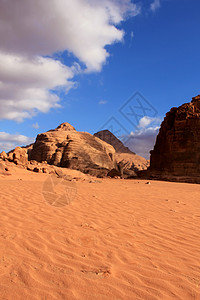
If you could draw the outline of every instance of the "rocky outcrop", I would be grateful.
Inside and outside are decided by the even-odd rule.
[[[2,151],[0,154],[0,159],[5,160],[6,160],[8,156],[7,155],[5,151]]]
[[[29,160],[34,160],[41,163],[41,162],[45,161],[49,164],[61,167],[74,169],[97,176],[103,176],[107,175],[108,171],[114,168],[117,168],[115,157],[115,152],[114,148],[98,138],[88,133],[84,132],[77,132],[74,127],[67,123],[63,123],[54,130],[49,131],[38,135],[31,151],[29,151]]]
[[[7,157],[9,161],[13,162],[17,165],[20,165],[24,167],[27,167],[28,163],[28,158],[27,149],[19,147],[16,147],[15,149],[9,152]]]
[[[137,155],[133,152],[127,147],[125,147],[123,143],[108,130],[104,130],[96,133],[93,135],[101,139],[110,144],[114,147],[116,151],[116,155],[115,155],[118,166],[119,169],[123,178],[127,178],[136,177],[137,175],[137,171],[139,171],[146,170],[149,166],[149,161],[142,157]]]
[[[126,153],[116,153],[116,160],[124,178],[136,177],[137,176],[137,172],[140,171],[147,170],[147,169],[149,166],[149,161],[142,157],[137,155]]]
[[[99,138],[100,139],[113,146],[117,153],[124,153],[135,154],[135,153],[131,151],[128,147],[125,147],[123,143],[112,133],[108,130],[103,130],[94,134],[94,136]]]
[[[150,170],[151,174],[159,174],[162,176],[170,175],[171,176],[178,176],[190,178],[200,178],[200,95],[193,98],[191,102],[183,105],[177,108],[172,108],[166,115],[160,129],[153,152],[151,150],[150,165]]]

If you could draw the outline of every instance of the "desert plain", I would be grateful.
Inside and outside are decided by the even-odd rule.
[[[77,171],[67,170],[68,174],[74,178],[72,182],[64,180],[49,174],[38,174],[13,166],[11,172],[0,174],[0,300],[39,300],[75,299],[88,300],[98,299],[133,300],[141,299],[156,300],[164,299],[196,300],[200,299],[200,185],[155,181],[137,180],[112,179],[106,178],[96,179]],[[46,195],[50,178],[54,185],[50,197]],[[65,195],[63,202],[57,201],[59,195]]]

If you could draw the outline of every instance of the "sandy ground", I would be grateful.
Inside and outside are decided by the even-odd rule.
[[[128,299],[132,300],[143,299],[174,299],[179,300],[200,299],[200,185],[160,182],[152,181],[150,185],[143,181],[112,179],[106,179],[89,182],[69,182],[54,178],[49,175],[33,173],[21,170],[10,176],[0,175],[0,300],[42,299],[47,300],[56,299],[104,299]]]

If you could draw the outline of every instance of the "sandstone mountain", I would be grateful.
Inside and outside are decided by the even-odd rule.
[[[117,153],[124,153],[135,154],[135,153],[131,151],[128,147],[125,147],[123,143],[112,133],[108,130],[103,130],[94,134],[94,136],[99,138],[100,139],[113,146]]]
[[[112,134],[108,131],[105,132],[110,134],[111,140],[118,151],[117,153],[112,145],[95,136],[85,132],[77,132],[73,126],[67,123],[63,123],[55,129],[39,134],[36,139],[35,143],[24,147],[17,147],[8,153],[2,152],[0,155],[0,160],[13,162],[20,167],[36,172],[51,173],[55,173],[55,167],[68,168],[80,171],[84,173],[100,177],[109,176],[122,176],[125,178],[136,177],[136,172],[139,170],[145,170],[149,165],[149,161],[133,153],[126,147]],[[100,136],[102,138],[103,136],[97,133],[96,135]]]
[[[172,108],[166,115],[160,129],[153,152],[151,150],[150,165],[150,173],[160,173],[161,175],[184,176],[184,177],[200,179],[200,95],[193,98],[191,102],[184,104],[177,108]]]
[[[32,150],[29,150],[29,160],[34,160],[40,163],[44,161],[51,165],[79,170],[85,173],[88,173],[92,175],[103,176],[107,174],[109,170],[117,168],[117,164],[115,158],[115,151],[113,147],[100,139],[88,133],[84,132],[77,132],[74,127],[67,123],[63,123],[54,130],[49,131],[38,135],[34,144],[33,145]]]

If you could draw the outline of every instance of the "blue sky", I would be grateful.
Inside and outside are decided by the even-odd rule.
[[[44,7],[40,7],[40,1],[36,7],[26,7],[25,0],[20,0],[19,3],[35,22],[39,19],[39,31],[30,27],[30,31],[18,34],[23,23],[20,19],[19,13],[15,15],[16,6],[12,8],[4,1],[0,0],[0,17],[5,22],[5,26],[0,32],[1,43],[0,48],[0,65],[5,71],[0,73],[0,102],[2,113],[0,113],[0,150],[8,150],[16,145],[27,144],[35,138],[37,134],[56,127],[63,122],[69,122],[78,130],[93,133],[103,128],[103,125],[114,127],[113,118],[124,128],[117,133],[139,154],[147,157],[154,143],[160,122],[170,108],[190,101],[192,97],[200,93],[199,71],[200,67],[200,21],[199,17],[200,7],[200,2],[196,0],[154,0],[136,1],[104,0],[100,6],[93,0],[96,16],[99,22],[92,28],[95,21],[92,17],[89,5],[93,1],[85,0],[87,21],[91,16],[91,21],[86,28],[86,36],[81,42],[81,29],[86,19],[81,16],[80,24],[76,24],[76,13],[82,1],[76,0],[75,7],[68,7],[67,0],[61,0],[62,6],[66,5],[62,18],[68,18],[69,11],[74,14],[73,22],[69,20],[63,21],[62,28],[63,32],[57,31],[61,38],[56,40],[54,34],[46,34],[45,27],[42,14]],[[126,119],[119,109],[138,92],[141,99],[145,99],[143,104],[153,109],[142,113],[136,125],[129,113]],[[20,23],[13,30],[13,37],[6,24],[11,18],[15,20],[15,24]],[[46,17],[55,29],[60,18],[58,9],[58,15],[51,21]],[[42,68],[38,70],[38,62],[33,64],[35,57],[44,58],[39,63]],[[71,26],[73,31],[64,31],[64,26]],[[104,17],[109,8],[109,21]],[[33,70],[32,74],[27,74],[25,70]],[[52,12],[47,10],[46,14],[52,16]],[[9,93],[10,89],[14,89],[15,93]],[[63,70],[63,64],[67,69]],[[67,79],[67,84],[63,83]]]

